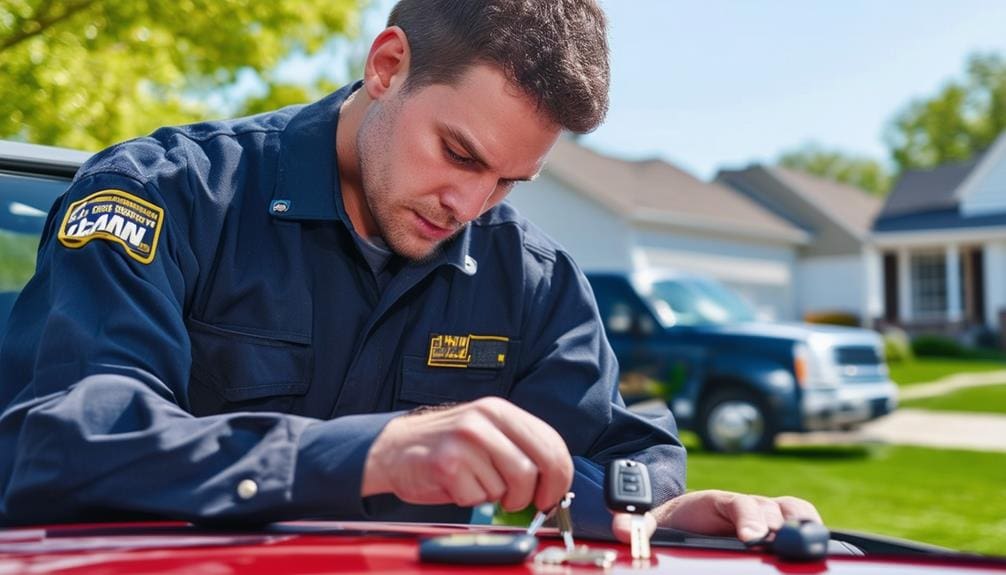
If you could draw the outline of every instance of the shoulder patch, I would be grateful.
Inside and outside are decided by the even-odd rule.
[[[149,264],[154,258],[164,218],[164,211],[161,207],[123,191],[115,189],[107,189],[92,194],[71,204],[67,210],[59,229],[57,238],[61,244],[72,249],[81,248],[93,239],[107,240],[122,246],[128,256],[143,264]]]

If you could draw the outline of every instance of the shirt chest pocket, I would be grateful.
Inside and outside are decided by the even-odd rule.
[[[291,411],[310,389],[313,360],[311,337],[304,335],[219,326],[190,318],[187,322],[192,346],[192,366],[190,380],[189,398],[191,410],[196,416],[235,411]]]
[[[420,405],[431,405],[466,402],[488,396],[508,397],[513,383],[513,375],[519,348],[519,341],[510,338],[508,346],[506,363],[499,368],[487,369],[481,368],[432,366],[428,365],[428,358],[424,356],[404,355],[402,361],[401,377],[396,402],[395,409],[406,409]]]

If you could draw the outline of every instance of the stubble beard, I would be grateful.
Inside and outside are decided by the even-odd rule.
[[[395,204],[391,192],[390,163],[384,142],[391,138],[395,127],[394,116],[402,104],[396,99],[374,109],[366,117],[357,134],[358,166],[360,171],[363,200],[383,240],[394,253],[416,263],[424,263],[435,259],[442,251],[443,245],[455,238],[462,228],[458,228],[455,233],[424,251],[419,251],[411,240],[411,223],[407,220],[413,215],[407,206]]]

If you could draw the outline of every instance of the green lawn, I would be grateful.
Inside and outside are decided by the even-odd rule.
[[[1006,384],[961,389],[945,395],[920,399],[902,401],[899,406],[906,407],[948,411],[977,412],[1006,414]]]
[[[769,495],[796,495],[816,503],[828,526],[861,530],[960,549],[989,553],[1006,554],[1006,498],[1002,495],[1006,480],[1006,453],[991,453],[896,446],[845,446],[841,447],[793,447],[768,455],[722,456],[690,448],[688,471],[689,490],[715,488]],[[685,433],[686,441],[694,445],[694,436]]]
[[[969,372],[984,372],[1000,370],[1006,370],[1006,361],[1000,360],[920,357],[908,362],[893,363],[889,364],[891,379],[899,385],[907,385],[931,382],[953,374]]]

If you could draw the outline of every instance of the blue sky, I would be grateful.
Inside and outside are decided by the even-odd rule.
[[[703,178],[712,178],[717,168],[742,166],[755,161],[772,161],[779,153],[807,142],[888,161],[881,134],[892,117],[912,99],[933,95],[945,81],[962,77],[966,56],[975,51],[995,51],[1006,55],[1006,0],[692,0],[600,0],[609,18],[613,73],[610,111],[606,124],[583,140],[590,147],[625,158],[661,157]],[[367,21],[368,35],[379,29],[394,0],[376,0]]]

